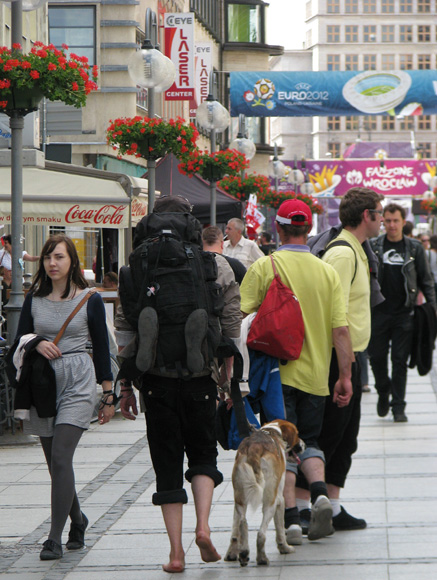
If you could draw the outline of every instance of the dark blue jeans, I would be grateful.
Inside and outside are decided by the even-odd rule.
[[[374,311],[372,315],[372,333],[368,351],[370,362],[375,379],[375,388],[379,394],[392,394],[391,406],[394,413],[404,411],[406,404],[405,400],[407,376],[407,364],[411,349],[414,316],[407,313],[392,315]],[[392,372],[390,378],[388,363],[388,353],[391,346],[391,353]]]
[[[224,479],[217,467],[217,446],[215,424],[217,390],[215,382],[208,376],[193,379],[186,381],[146,375],[143,380],[141,391],[145,401],[146,411],[147,434],[152,461],[156,477],[156,492],[151,499],[155,505],[187,502],[187,496],[183,486],[183,474],[184,452],[188,459],[188,469],[185,476],[189,483],[194,475],[208,475],[218,486]]]

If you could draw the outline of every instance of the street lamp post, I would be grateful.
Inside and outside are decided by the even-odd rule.
[[[128,70],[132,80],[136,85],[147,89],[148,105],[148,115],[152,120],[155,116],[155,92],[165,92],[173,83],[176,73],[175,67],[171,60],[161,53],[157,41],[157,20],[156,13],[147,7],[145,18],[145,39],[141,46],[141,50],[137,51],[128,64]],[[148,194],[148,213],[152,213],[155,202],[156,176],[156,159],[152,157],[147,157]]]
[[[23,212],[22,208],[23,186],[23,139],[24,115],[31,111],[11,110],[9,114],[10,118],[11,138],[11,210],[12,274],[10,298],[5,308],[8,322],[8,344],[12,344],[17,332],[20,314],[24,299],[24,295],[22,283],[22,270],[20,262],[22,255],[22,218]],[[22,38],[23,0],[16,0],[11,3],[11,39],[12,45],[22,44]],[[42,2],[38,0],[25,0],[25,10],[35,10]]]
[[[281,179],[285,176],[286,172],[286,167],[283,162],[278,159],[277,150],[277,146],[275,142],[274,147],[274,153],[273,160],[269,162],[269,168],[268,166],[269,175],[275,179],[275,189],[276,195],[278,192],[278,187],[279,179]]]
[[[255,156],[256,152],[256,147],[252,140],[248,139],[245,134],[245,115],[240,113],[239,118],[239,125],[237,137],[230,143],[229,148],[234,149],[245,155],[246,159],[249,161]],[[244,178],[244,169],[242,169],[241,173]]]
[[[216,80],[216,73],[211,71],[209,79],[209,93],[205,101],[198,106],[196,113],[196,118],[200,126],[205,129],[210,131],[210,145],[211,153],[216,153],[216,133],[226,130],[230,123],[230,115],[226,108],[217,101],[215,96]],[[216,179],[211,176],[210,183],[210,225],[216,225]]]

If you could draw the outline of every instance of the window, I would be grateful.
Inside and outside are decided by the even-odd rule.
[[[395,68],[395,55],[393,54],[385,54],[381,55],[381,69],[384,70],[394,70]]]
[[[340,11],[340,0],[328,0],[327,7],[327,12],[330,13],[339,13]]]
[[[401,25],[400,28],[400,42],[412,42],[413,40],[413,27],[410,25]]]
[[[430,26],[419,25],[418,28],[418,42],[430,42],[431,36],[430,30]]]
[[[341,118],[339,117],[332,116],[328,116],[327,121],[327,125],[328,131],[339,131],[341,128]]]
[[[428,54],[424,55],[418,55],[417,57],[418,61],[417,68],[420,70],[431,69],[431,56]]]
[[[352,25],[346,25],[345,28],[345,41],[348,42],[358,42],[358,26]]]
[[[312,0],[308,0],[305,7],[306,9],[306,17],[307,19],[311,18],[312,14]]]
[[[399,56],[400,62],[400,69],[403,70],[412,70],[413,68],[413,57],[410,53],[410,55],[401,55]]]
[[[340,143],[330,142],[328,144],[328,151],[331,155],[332,158],[340,158]]]
[[[358,131],[359,127],[359,117],[357,116],[346,116],[345,123],[345,129],[348,131]]]
[[[412,13],[413,9],[413,0],[400,0],[400,12],[403,13]]]
[[[373,131],[377,130],[377,117],[375,116],[365,115],[367,116],[363,116],[363,122],[362,126],[365,131]]]
[[[366,54],[364,55],[363,56],[363,69],[366,70],[376,70],[376,55],[372,55]]]
[[[263,11],[261,5],[253,4],[243,4],[228,2],[227,7],[227,42],[258,43],[264,42],[263,25]]]
[[[386,115],[382,116],[382,130],[385,131],[391,131],[395,130],[395,117],[389,115]]]
[[[381,9],[382,13],[394,13],[394,0],[381,0]]]
[[[415,126],[414,119],[415,118],[410,116],[402,119],[400,123],[400,129],[402,130],[409,131],[414,130]]]
[[[345,55],[345,70],[359,70],[358,61],[358,55]]]
[[[330,71],[339,71],[340,69],[340,55],[327,55],[327,70]]]
[[[340,26],[338,25],[328,25],[327,28],[327,41],[335,43],[336,42],[340,42]]]
[[[50,6],[48,14],[49,28],[49,42],[59,48],[64,44],[69,45],[69,51],[81,56],[87,57],[90,65],[96,64],[96,42],[95,19],[95,7],[75,6],[61,7],[63,6]]]
[[[312,46],[313,42],[312,41],[312,31],[311,29],[306,32],[306,46],[307,48]]]
[[[366,42],[375,42],[376,40],[376,26],[366,25],[363,28],[363,41]]]
[[[381,30],[381,38],[382,42],[394,42],[394,26],[392,25],[382,25]]]
[[[431,1],[429,0],[417,0],[417,11],[420,13],[430,13],[431,11]]]
[[[417,147],[420,153],[420,157],[423,159],[428,159],[432,158],[431,151],[431,143],[419,143]]]
[[[358,0],[345,0],[345,12],[348,13],[358,13]]]
[[[431,130],[431,116],[429,115],[422,115],[418,117],[418,129],[426,131]]]
[[[366,13],[375,13],[376,11],[376,0],[363,0],[363,12]]]

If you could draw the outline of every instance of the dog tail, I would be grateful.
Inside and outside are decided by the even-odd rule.
[[[261,468],[261,459],[263,451],[263,446],[254,444],[249,449],[247,455],[246,490],[247,498],[247,502],[253,510],[257,509],[261,503],[265,484],[264,474]]]

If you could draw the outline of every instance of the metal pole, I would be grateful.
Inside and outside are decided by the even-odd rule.
[[[216,199],[217,195],[216,186],[216,180],[211,178],[210,185],[210,201],[211,205],[210,218],[210,225],[215,226],[216,224]],[[216,130],[212,129],[210,133],[210,137],[211,153],[216,153]]]
[[[148,214],[152,213],[155,202],[156,176],[156,160],[149,158],[147,160],[148,194]],[[148,7],[146,11],[145,30],[146,41],[148,40],[153,41],[152,44],[156,44],[157,40],[157,25],[156,14]],[[153,119],[155,115],[155,88],[147,88],[148,106],[148,115],[150,119]],[[154,38],[152,39],[153,34],[154,34]]]
[[[9,301],[5,308],[7,312],[8,328],[8,344],[12,344],[17,332],[19,319],[24,297],[22,286],[22,272],[19,260],[22,258],[22,215],[23,169],[23,150],[22,145],[23,139],[24,117],[15,112],[10,116],[11,140],[11,218],[12,258],[12,283]],[[17,0],[11,3],[11,34],[12,44],[22,44],[22,0]]]

